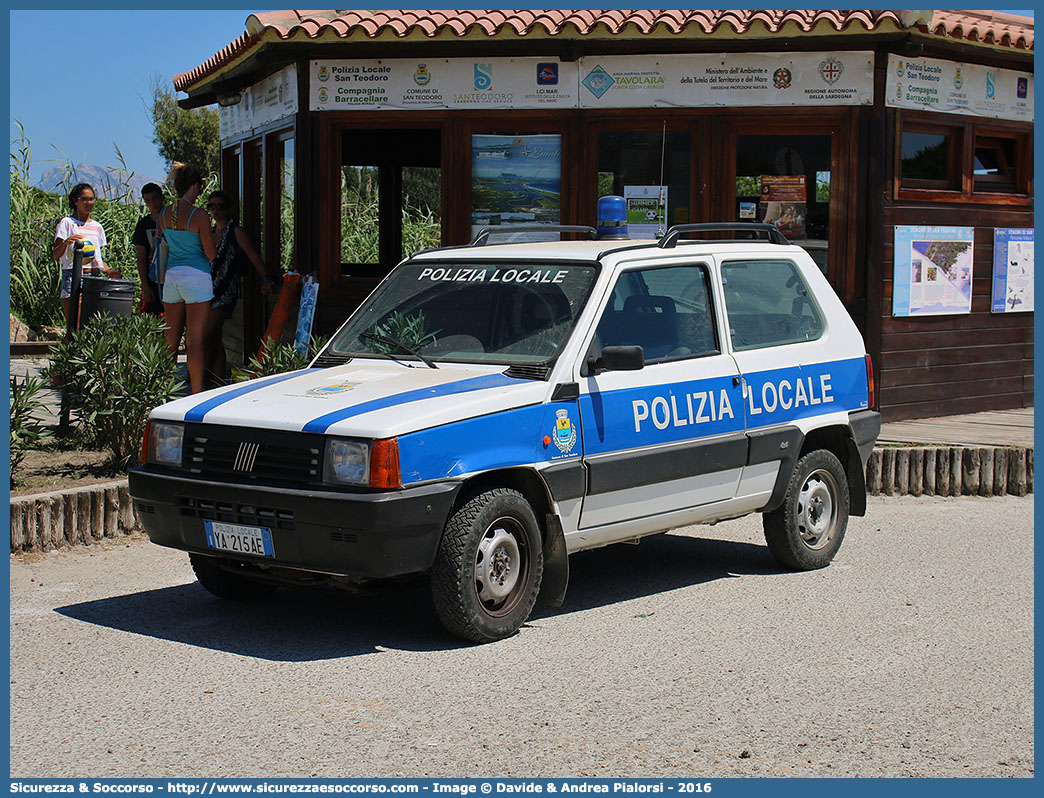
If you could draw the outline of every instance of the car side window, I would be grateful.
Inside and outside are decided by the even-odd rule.
[[[733,349],[737,351],[771,347],[817,339],[822,336],[824,328],[822,318],[799,271],[793,262],[784,260],[737,260],[723,262],[721,269],[727,316]]]
[[[705,264],[690,265],[629,271],[620,275],[597,328],[591,354],[595,355],[607,346],[642,346],[647,363],[702,356],[720,353],[710,297],[709,274]]]

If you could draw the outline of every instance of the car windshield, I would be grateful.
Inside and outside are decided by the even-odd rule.
[[[515,365],[551,363],[561,352],[588,297],[597,273],[593,263],[514,263],[440,262],[426,261],[401,264],[369,299],[355,312],[331,342],[328,350],[341,355],[386,355],[407,360],[448,361]]]

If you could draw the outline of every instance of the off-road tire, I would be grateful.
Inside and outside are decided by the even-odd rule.
[[[529,617],[539,592],[543,569],[541,535],[539,525],[531,507],[519,492],[505,488],[497,488],[480,493],[463,504],[449,518],[431,570],[431,588],[433,603],[440,621],[451,634],[473,642],[486,643],[512,636]]]
[[[209,592],[218,597],[230,600],[248,600],[260,598],[269,594],[277,588],[276,584],[259,580],[227,570],[219,565],[214,558],[203,555],[190,553],[189,557],[191,565],[199,583]]]
[[[775,510],[763,515],[764,534],[771,553],[778,562],[787,567],[798,570],[813,570],[825,567],[831,562],[843,541],[849,516],[850,497],[847,477],[838,458],[828,450],[819,449],[811,452],[802,457],[795,466],[782,505]]]

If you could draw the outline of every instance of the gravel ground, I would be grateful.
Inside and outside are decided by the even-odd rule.
[[[851,520],[848,537],[832,567],[812,573],[783,573],[767,555],[758,516],[575,555],[566,605],[556,610],[541,608],[515,638],[484,646],[459,645],[440,630],[422,582],[367,596],[284,590],[251,605],[220,602],[195,583],[185,555],[140,541],[11,560],[11,774],[18,777],[511,776],[690,776],[1033,777],[1033,498],[872,498],[867,518]]]

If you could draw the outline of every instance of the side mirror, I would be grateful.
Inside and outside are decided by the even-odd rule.
[[[644,369],[644,349],[640,346],[608,346],[603,349],[598,357],[588,357],[587,362],[587,370],[589,374],[595,374],[605,371],[634,371]]]

